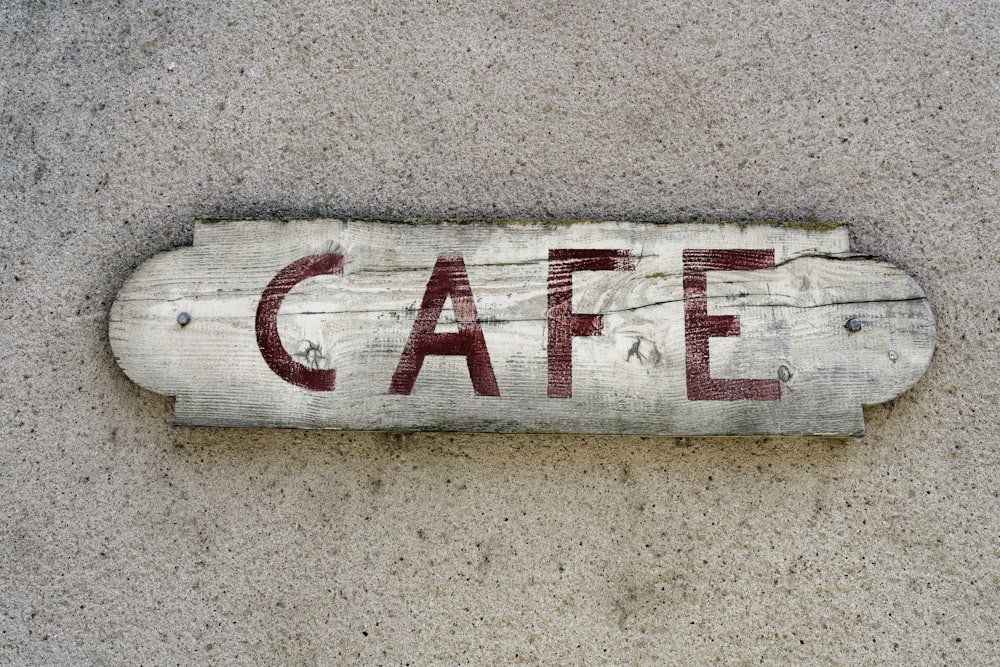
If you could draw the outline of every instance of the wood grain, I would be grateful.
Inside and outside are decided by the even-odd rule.
[[[912,386],[928,367],[934,347],[935,323],[923,291],[904,272],[879,260],[850,254],[846,227],[826,225],[661,224],[618,222],[442,222],[402,223],[354,220],[197,222],[193,246],[161,254],[140,266],[124,284],[111,311],[110,341],[119,364],[132,380],[151,391],[176,397],[175,423],[193,425],[399,430],[675,434],[861,434],[864,428],[861,406],[890,400]],[[429,278],[442,255],[460,256],[500,396],[476,395],[466,355],[427,355],[408,394],[390,393],[390,385],[426,297]],[[711,378],[776,380],[781,386],[778,400],[689,400],[683,252],[700,249],[773,251],[773,269],[707,271],[705,293],[708,318],[738,317],[739,336],[708,338]],[[629,270],[583,270],[572,273],[571,313],[601,315],[601,335],[572,336],[572,397],[549,397],[550,250],[628,251]],[[269,367],[257,343],[255,320],[263,292],[281,270],[305,256],[342,254],[342,275],[319,275],[295,284],[281,303],[276,325],[287,355],[314,369],[336,369],[334,391],[312,391],[284,380]],[[452,297],[446,299],[433,333],[459,334]],[[853,317],[862,325],[851,333],[844,324]],[[180,312],[190,313],[190,324],[177,324]]]

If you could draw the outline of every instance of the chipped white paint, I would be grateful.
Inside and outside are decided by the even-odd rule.
[[[132,380],[151,391],[176,397],[175,420],[178,424],[353,429],[676,434],[860,434],[864,427],[861,406],[890,400],[917,382],[931,360],[935,334],[933,318],[921,288],[901,271],[879,260],[850,254],[846,226],[825,226],[595,222],[551,223],[431,222],[416,224],[352,220],[197,222],[194,245],[159,255],[137,269],[122,288],[111,312],[110,341],[120,365]],[[292,367],[336,373],[333,391],[307,389],[280,377],[259,347],[262,295],[284,268],[313,255],[342,256],[341,269],[296,282],[276,302],[277,338]],[[704,283],[707,314],[686,323],[684,257],[698,250],[749,250],[754,257],[773,257],[773,268],[706,271]],[[446,284],[449,297],[423,337],[414,330],[430,281],[442,257],[460,257],[472,296],[468,301]],[[617,253],[616,270],[571,270],[571,304],[555,314],[553,266],[560,250]],[[743,398],[713,394],[692,400],[692,378],[755,380],[774,395],[766,399]],[[738,318],[738,336],[708,332],[708,370],[692,366],[692,323],[720,323],[726,315]],[[431,343],[471,339],[480,331],[495,385],[481,363],[475,372],[469,356],[435,354]],[[571,380],[554,369],[551,327],[563,326],[571,351]],[[603,315],[601,333],[573,329],[572,316],[590,323],[589,315]],[[426,352],[421,368],[406,365],[404,349]],[[692,281],[689,262],[688,315],[692,314]],[[455,322],[468,317],[469,302],[477,313],[474,322]],[[862,325],[856,333],[845,325],[853,317]],[[191,317],[185,326],[177,321],[181,312]]]

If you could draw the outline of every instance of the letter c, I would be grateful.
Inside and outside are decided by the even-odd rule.
[[[304,257],[290,264],[277,273],[264,290],[257,308],[255,324],[257,342],[262,356],[272,371],[287,382],[312,391],[333,391],[335,383],[335,369],[322,370],[310,368],[294,360],[285,350],[280,338],[277,325],[277,315],[284,298],[297,284],[311,277],[323,275],[342,275],[344,258],[339,254],[318,254]]]

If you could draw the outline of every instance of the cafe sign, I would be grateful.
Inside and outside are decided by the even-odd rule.
[[[423,220],[402,222],[326,219],[322,220],[195,222],[194,245],[164,253],[139,266],[121,289],[111,311],[110,341],[119,365],[134,382],[154,392],[175,397],[175,423],[187,425],[441,431],[670,434],[862,434],[864,429],[862,406],[891,400],[912,386],[926,370],[934,349],[935,323],[924,292],[904,272],[880,260],[850,253],[846,226],[822,223],[758,224]]]

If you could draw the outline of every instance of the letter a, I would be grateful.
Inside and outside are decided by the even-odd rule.
[[[475,394],[481,396],[500,396],[498,386],[480,325],[463,258],[459,255],[440,255],[435,265],[425,291],[419,312],[392,378],[389,393],[410,395],[426,355],[465,355]],[[434,333],[445,302],[450,295],[458,326],[458,332]]]

